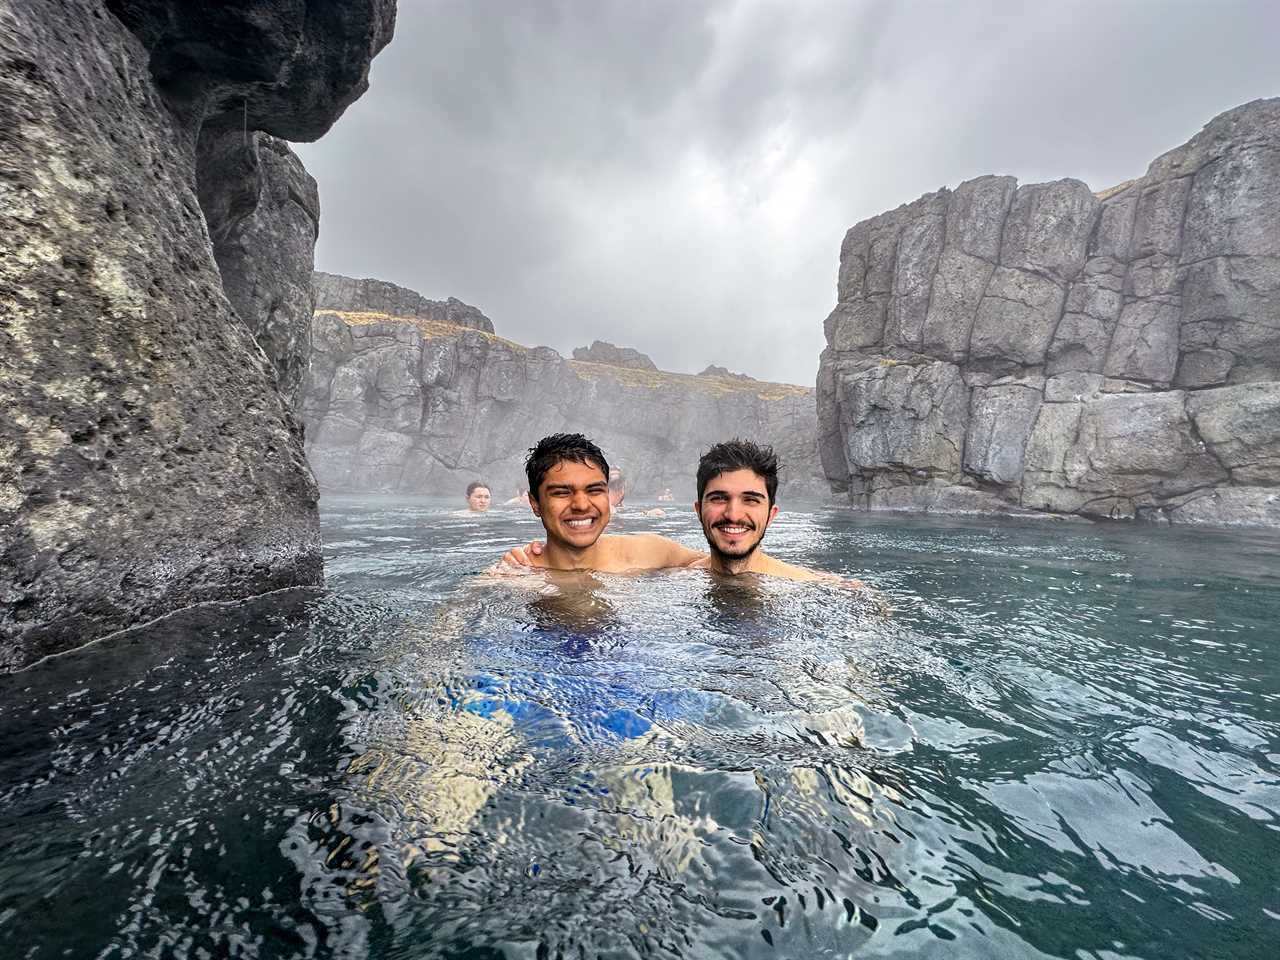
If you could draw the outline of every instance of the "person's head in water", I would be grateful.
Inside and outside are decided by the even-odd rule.
[[[466,497],[468,508],[471,512],[484,512],[489,509],[491,502],[491,491],[488,485],[478,480],[469,484],[466,489]]]
[[[555,434],[542,439],[530,450],[525,467],[529,488],[529,500],[534,513],[541,519],[547,535],[548,545],[574,551],[586,550],[595,544],[610,520],[609,465],[600,448],[580,434]]]
[[[612,509],[620,506],[625,498],[625,482],[622,471],[618,468],[614,467],[609,472],[608,486],[609,488],[609,499]]]
[[[769,524],[777,514],[776,498],[778,461],[771,447],[736,439],[711,447],[700,459],[696,475],[697,497],[693,508],[698,515],[713,558],[726,562],[746,561],[760,545]]]

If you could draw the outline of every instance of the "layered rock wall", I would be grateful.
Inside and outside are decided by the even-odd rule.
[[[342,312],[372,312],[394,317],[418,319],[449,324],[494,333],[493,323],[479,309],[452,297],[442,301],[431,300],[414,291],[389,282],[370,278],[359,279],[316,271],[312,275],[315,309]]]
[[[300,343],[273,348],[280,325],[258,324],[251,312],[269,316],[290,289],[309,291],[308,237],[314,239],[314,190],[283,146],[257,134],[317,137],[363,89],[371,56],[389,39],[395,8],[391,0],[351,3],[235,2],[216,5],[85,0],[19,0],[0,8],[0,402],[0,669],[12,668],[199,601],[235,599],[278,587],[318,582],[321,572],[316,489],[286,392],[303,368]],[[257,157],[210,180],[212,151],[225,148],[229,112]],[[253,262],[280,256],[280,236],[267,222],[276,216],[300,233],[292,264],[265,283]]]
[[[1010,177],[981,177],[853,226],[842,245],[836,308],[827,319],[817,390],[822,462],[833,487],[864,508],[953,511],[1044,511],[1124,518],[1280,525],[1280,100],[1264,100],[1222,114],[1187,144],[1157,158],[1143,178],[1098,195],[1074,180],[1020,186]]]
[[[381,315],[318,311],[313,332],[314,351],[305,404],[309,458],[323,489],[461,495],[468,481],[483,479],[504,499],[525,487],[523,463],[528,450],[541,436],[556,432],[582,432],[594,439],[627,475],[629,492],[642,496],[670,487],[679,499],[693,500],[696,459],[713,443],[738,435],[775,445],[783,464],[780,499],[827,495],[826,484],[817,460],[814,391],[789,385],[707,378],[565,359],[549,347],[528,348],[485,332],[433,321],[396,319]]]

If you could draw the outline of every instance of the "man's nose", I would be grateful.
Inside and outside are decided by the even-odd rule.
[[[745,504],[735,498],[729,500],[726,505],[725,512],[725,518],[731,521],[745,519],[747,515],[745,509]]]
[[[576,511],[583,512],[587,511],[590,506],[590,499],[585,491],[575,491],[572,497],[571,504],[571,508]]]

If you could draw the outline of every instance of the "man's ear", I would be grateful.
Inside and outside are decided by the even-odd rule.
[[[526,494],[534,516],[541,517],[537,501],[532,492]]]
[[[779,512],[779,508],[777,504],[773,504],[770,508],[768,519],[766,523],[771,523],[775,519]]]
[[[694,511],[701,522],[701,500],[695,500],[693,505]]]

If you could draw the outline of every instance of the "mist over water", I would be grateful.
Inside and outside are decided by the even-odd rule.
[[[524,508],[465,517],[453,501],[349,497],[324,502],[327,589],[199,610],[0,679],[0,933],[13,957],[239,956],[511,957],[606,956],[1269,957],[1280,931],[1280,568],[1276,535],[1047,522],[927,521],[787,503],[765,542],[776,556],[873,582],[896,608],[887,621],[855,592],[823,585],[715,580],[694,570],[590,578],[553,592],[536,575],[503,581],[477,576],[505,549],[542,531]],[[702,536],[688,507],[670,505],[664,518],[623,517],[623,531],[658,531],[699,547]]]

